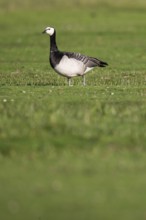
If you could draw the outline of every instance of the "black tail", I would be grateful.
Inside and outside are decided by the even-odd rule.
[[[99,62],[98,66],[101,67],[106,67],[108,64],[105,62],[99,60]]]
[[[102,67],[106,67],[108,64],[107,63],[96,58],[91,58],[92,60],[97,66]]]

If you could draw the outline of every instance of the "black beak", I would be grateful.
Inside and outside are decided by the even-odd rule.
[[[46,33],[46,30],[45,30],[41,33],[44,34]]]

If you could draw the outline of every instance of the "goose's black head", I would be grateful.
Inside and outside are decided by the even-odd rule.
[[[46,27],[44,31],[41,33],[45,33],[51,36],[55,33],[55,29],[51,27]]]

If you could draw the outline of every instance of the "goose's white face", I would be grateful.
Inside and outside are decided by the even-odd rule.
[[[54,34],[55,30],[55,29],[51,27],[48,27],[42,32],[45,33],[51,36]]]

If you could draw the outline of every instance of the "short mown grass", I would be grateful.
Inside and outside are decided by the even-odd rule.
[[[1,29],[0,36],[0,157],[0,219],[11,220],[43,220],[48,219],[55,220],[59,219],[63,220],[74,219],[84,220],[89,219],[118,220],[145,220],[145,210],[146,178],[145,174],[146,164],[146,99],[145,44],[146,6],[144,1],[137,1],[133,4],[129,1],[119,1],[115,4],[112,0],[98,1],[91,1],[67,2],[63,0],[61,5],[58,1],[42,1],[42,3],[31,1],[23,3],[16,0],[12,2],[6,1],[1,1],[0,25]],[[75,51],[97,57],[109,63],[109,67],[102,69],[96,68],[86,76],[87,86],[82,86],[82,78],[73,78],[73,87],[68,87],[66,79],[57,75],[50,67],[48,60],[49,46],[49,38],[41,34],[44,28],[49,25],[57,27],[57,42],[61,50]]]

